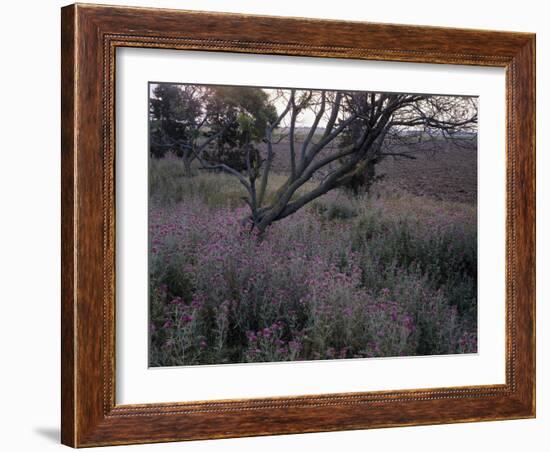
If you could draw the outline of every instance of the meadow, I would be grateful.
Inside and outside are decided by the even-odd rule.
[[[262,237],[251,231],[241,222],[247,213],[244,190],[235,177],[225,174],[198,170],[194,177],[187,177],[181,160],[172,155],[150,159],[149,240],[150,366],[163,366],[380,357],[472,353],[477,351],[477,227],[476,204],[469,195],[439,199],[386,180],[376,184],[368,195],[352,197],[339,189],[332,190],[287,218],[272,224]],[[285,176],[281,170],[270,175],[268,197],[280,186]]]

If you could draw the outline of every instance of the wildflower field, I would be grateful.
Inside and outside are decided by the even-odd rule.
[[[150,159],[149,240],[150,366],[164,366],[402,356],[466,353],[477,352],[477,221],[475,204],[446,201],[414,195],[381,182],[374,186],[368,196],[352,197],[336,188],[283,220],[274,222],[261,237],[242,222],[248,211],[243,199],[244,191],[237,179],[226,174],[200,171],[193,177],[186,177],[182,161],[172,155]],[[277,174],[271,174],[268,196],[278,187]]]

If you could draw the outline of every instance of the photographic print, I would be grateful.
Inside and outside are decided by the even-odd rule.
[[[477,170],[478,98],[466,96],[293,88],[209,85],[151,82],[148,87],[149,165],[149,363],[150,367],[397,357],[477,353]]]

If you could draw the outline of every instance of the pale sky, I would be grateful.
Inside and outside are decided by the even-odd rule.
[[[270,98],[275,100],[274,104],[278,112],[281,113],[286,107],[290,93],[290,89],[262,89],[268,94]],[[308,109],[298,115],[296,126],[303,127],[311,126],[315,119],[315,111]],[[325,126],[328,119],[328,115],[326,112],[324,116],[319,123],[319,127],[321,128]],[[287,120],[283,120],[282,127],[288,126],[288,118],[284,118]],[[282,97],[280,94],[282,91]]]
[[[268,95],[270,100],[275,106],[279,114],[284,110],[287,104],[290,93],[290,89],[288,88],[283,89],[271,88],[262,88]],[[303,110],[298,117],[296,124],[297,127],[308,127],[312,125],[315,119],[316,111],[312,109]],[[319,123],[319,128],[323,128],[326,124],[330,113],[330,109],[327,109],[324,116]],[[154,83],[149,83],[149,94],[152,98],[154,96],[153,91],[158,84]],[[288,114],[281,124],[281,128],[288,126],[289,116]]]
[[[270,99],[275,99],[274,104],[279,114],[285,109],[286,105],[290,91],[289,89],[262,89],[269,95]],[[300,115],[297,122],[297,126],[302,127],[310,126],[313,122],[315,118],[315,112],[308,110]],[[149,96],[154,97],[153,90],[161,83],[149,83]],[[319,127],[323,127],[326,123],[327,119],[323,118],[319,123]],[[277,91],[282,91],[285,95],[286,99],[277,95]],[[286,125],[283,120],[283,127]]]

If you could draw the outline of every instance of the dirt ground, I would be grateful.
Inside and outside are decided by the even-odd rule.
[[[470,148],[459,148],[439,149],[435,152],[421,152],[415,154],[416,160],[388,157],[377,166],[377,174],[383,174],[386,181],[399,187],[413,194],[448,201],[455,201],[475,204],[477,200],[477,150],[474,146]]]
[[[412,150],[415,159],[410,159],[399,157],[387,157],[377,165],[376,173],[383,176],[384,183],[398,187],[418,196],[427,196],[435,199],[475,204],[477,200],[477,147],[475,142],[465,146],[454,146],[443,142],[435,146],[430,143],[429,150],[417,149]],[[273,165],[274,171],[280,173],[289,172],[288,144],[283,142],[274,146],[275,154]],[[399,149],[394,149],[393,152],[412,152],[401,145]],[[299,150],[299,142],[296,146]]]

